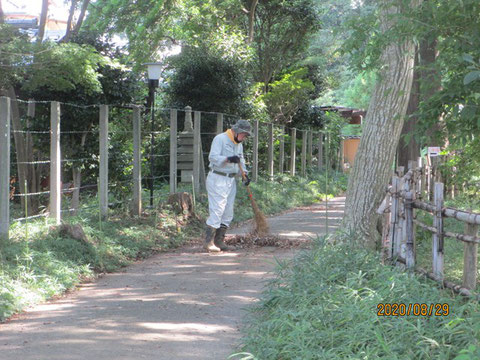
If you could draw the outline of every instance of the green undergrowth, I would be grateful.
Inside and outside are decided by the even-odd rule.
[[[435,284],[427,279],[381,264],[377,254],[350,243],[340,244],[327,244],[324,237],[317,240],[311,250],[300,252],[292,262],[280,262],[274,279],[268,285],[259,304],[252,309],[244,330],[243,344],[238,353],[231,355],[231,359],[283,360],[338,359],[453,359],[460,360],[480,358],[480,308],[479,304],[437,288]],[[377,316],[378,304],[448,304],[449,316]]]
[[[28,306],[60,294],[86,280],[93,278],[99,273],[114,271],[129,264],[133,261],[147,257],[151,254],[181,245],[185,240],[201,236],[204,228],[204,221],[208,215],[208,202],[206,193],[195,194],[197,219],[187,221],[182,215],[177,215],[169,206],[164,206],[168,197],[169,187],[165,185],[157,188],[155,192],[155,203],[161,205],[154,209],[148,209],[149,191],[143,191],[144,214],[140,217],[129,216],[129,202],[120,202],[120,206],[110,210],[109,221],[99,222],[98,205],[95,197],[84,197],[79,215],[65,218],[65,223],[81,225],[86,236],[84,240],[78,240],[60,231],[56,226],[43,219],[39,219],[26,223],[15,223],[10,226],[10,241],[0,244],[0,320],[4,320],[12,315]],[[268,214],[279,212],[292,207],[318,201],[328,193],[330,197],[342,191],[346,185],[346,179],[339,176],[330,180],[328,191],[318,182],[322,174],[312,174],[309,179],[293,179],[288,176],[277,177],[274,182],[261,180],[251,185],[256,200],[260,208]],[[239,184],[237,193],[235,222],[246,220],[253,216],[245,187]],[[192,193],[190,186],[182,186],[178,190]]]

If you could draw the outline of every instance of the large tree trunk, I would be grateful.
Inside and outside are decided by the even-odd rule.
[[[45,34],[45,30],[47,21],[48,10],[49,4],[48,0],[42,0],[42,8],[40,18],[39,29],[37,37],[37,42],[40,43],[42,42]]]
[[[414,70],[412,86],[408,103],[406,117],[397,149],[397,166],[403,166],[406,170],[408,167],[408,161],[417,159],[420,155],[420,146],[414,136],[418,120],[416,113],[418,110],[420,102],[420,74],[418,68],[418,49],[417,47],[414,64]]]
[[[378,217],[376,210],[385,195],[385,188],[392,174],[391,168],[406,113],[413,77],[413,71],[415,48],[412,41],[408,40],[403,42],[396,42],[389,45],[384,50],[381,58],[383,67],[368,109],[363,131],[353,169],[349,179],[343,228],[355,235],[354,239],[361,242],[370,247],[375,247],[378,236],[376,225]],[[400,9],[393,5],[394,1],[389,1],[382,10],[382,30],[385,31],[392,26],[392,15],[400,13]],[[411,3],[416,6],[416,0]]]

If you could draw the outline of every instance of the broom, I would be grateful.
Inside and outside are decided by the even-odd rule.
[[[264,236],[268,234],[269,232],[269,227],[265,216],[260,210],[253,197],[251,189],[247,185],[247,190],[249,198],[250,198],[252,207],[254,214],[256,224],[256,228],[255,230],[256,234],[260,236]],[[243,179],[246,180],[246,176],[241,164],[242,163],[238,163],[242,176]]]

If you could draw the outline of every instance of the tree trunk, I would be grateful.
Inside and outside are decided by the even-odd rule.
[[[249,18],[249,27],[248,40],[248,44],[252,43],[254,38],[254,27],[255,13],[256,7],[258,3],[258,0],[252,0],[252,1],[248,16]]]
[[[83,0],[83,2],[82,7],[80,12],[79,17],[72,32],[72,34],[77,34],[79,31],[83,23],[83,21],[85,17],[86,11],[88,7],[90,0]]]
[[[2,5],[2,1],[0,0],[0,24],[3,24],[4,22],[4,14]]]
[[[409,100],[407,108],[407,114],[397,149],[397,166],[403,166],[406,170],[408,167],[408,161],[417,159],[420,155],[420,146],[413,135],[415,134],[418,120],[418,116],[416,114],[419,108],[420,100],[420,72],[418,68],[419,63],[418,58],[418,49],[417,47],[414,63],[414,69],[412,86]]]
[[[379,237],[376,228],[378,216],[376,210],[385,195],[385,188],[392,174],[391,168],[406,113],[413,77],[413,71],[415,48],[412,41],[408,40],[403,42],[396,42],[388,45],[382,53],[381,62],[383,67],[368,109],[362,136],[352,172],[349,178],[343,227],[355,236],[352,240],[359,241],[370,247],[374,248]],[[392,15],[400,13],[400,9],[393,5],[394,1],[389,1],[382,11],[382,32],[393,26]]]
[[[77,0],[71,0],[71,5],[69,10],[69,14],[67,22],[66,31],[65,35],[63,37],[59,42],[68,42],[72,29],[72,24],[77,2]]]
[[[49,4],[48,0],[42,0],[42,8],[41,12],[40,19],[39,29],[37,37],[37,42],[40,43],[42,42],[45,34],[45,30],[47,21],[48,9]]]

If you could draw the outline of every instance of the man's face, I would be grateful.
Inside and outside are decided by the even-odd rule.
[[[248,133],[242,133],[244,132],[236,134],[235,133],[235,137],[234,137],[236,141],[240,143],[248,137]]]

